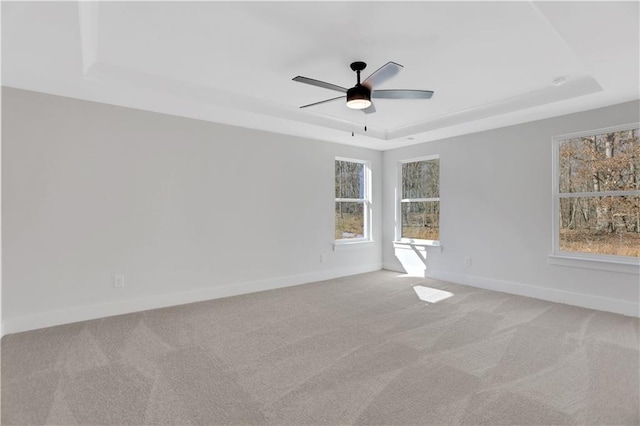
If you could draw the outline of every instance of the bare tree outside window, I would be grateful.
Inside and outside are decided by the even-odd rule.
[[[426,160],[403,163],[401,172],[402,186],[402,192],[400,209],[401,221],[401,238],[429,240],[440,240],[439,227],[440,210],[439,187],[439,158]]]
[[[559,140],[558,153],[558,176],[557,201],[559,228],[558,242],[560,251],[609,255],[640,257],[640,155],[639,128],[623,130]]]

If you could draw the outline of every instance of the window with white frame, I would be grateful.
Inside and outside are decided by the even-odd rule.
[[[335,158],[335,239],[337,243],[346,242],[369,241],[371,237],[371,207],[370,168],[368,162],[360,160],[344,158]]]
[[[566,255],[595,260],[636,261],[640,254],[640,124],[636,124],[556,137],[553,142],[554,154],[553,215],[553,252],[557,255]]]
[[[439,178],[439,155],[425,157],[399,162],[398,178],[400,194],[397,207],[397,217],[399,218],[396,238],[402,241],[413,241],[418,240],[436,242],[440,241],[440,226],[439,221],[440,215]]]

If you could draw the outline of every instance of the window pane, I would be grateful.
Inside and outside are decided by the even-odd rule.
[[[363,199],[365,198],[364,189],[364,164],[352,162],[336,160],[335,163],[335,198],[350,198]]]
[[[561,193],[574,192],[594,192],[620,190],[631,190],[640,189],[640,142],[638,137],[639,131],[635,129],[572,139],[561,141],[559,149],[559,189]]]
[[[439,197],[439,159],[405,163],[402,166],[402,179],[403,199],[410,198],[435,198]]]
[[[439,240],[439,201],[431,202],[405,202],[401,203],[402,226],[402,238],[412,238],[430,240]]]
[[[559,247],[561,251],[640,257],[640,196],[611,196],[602,197],[560,198],[560,209],[559,213],[560,223]]]
[[[364,203],[358,202],[335,202],[335,239],[364,238]]]

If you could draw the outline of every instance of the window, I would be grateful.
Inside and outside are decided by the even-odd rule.
[[[640,159],[639,124],[563,136],[554,138],[553,235],[553,253],[594,260],[629,261],[636,262],[640,256]]]
[[[421,240],[435,242],[440,240],[439,220],[440,216],[439,177],[439,156],[435,155],[407,161],[399,163],[399,181],[401,185],[401,194],[398,205],[399,229],[396,231],[400,240]]]
[[[346,242],[369,241],[371,237],[370,169],[368,162],[354,159],[336,158],[335,163],[335,242]]]

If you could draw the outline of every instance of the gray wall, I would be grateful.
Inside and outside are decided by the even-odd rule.
[[[381,268],[381,152],[245,129],[3,87],[2,136],[3,264],[3,316],[6,333],[78,320],[342,276]],[[334,156],[352,157],[372,161],[375,243],[363,247],[333,251]],[[113,274],[125,275],[125,289],[113,288]],[[326,254],[326,262],[320,263],[320,254]]]
[[[383,262],[386,269],[403,270],[472,285],[624,313],[637,315],[640,283],[637,267],[597,264],[586,262],[562,262],[551,259],[552,241],[551,216],[552,136],[636,122],[639,120],[640,108],[638,101],[605,108],[391,150],[383,152]],[[439,153],[441,172],[441,248],[394,247],[394,217],[397,161]],[[472,258],[472,266],[463,266],[466,255]],[[426,267],[419,255],[426,256]]]
[[[640,106],[638,102],[381,152],[7,88],[3,88],[2,129],[3,276],[2,317],[8,333],[56,324],[296,284],[379,269],[405,270],[461,283],[618,312],[637,315],[640,283],[637,268],[620,272],[586,268],[584,263],[555,264],[551,262],[551,138],[556,135],[638,121]],[[437,153],[441,159],[441,237],[443,248],[393,248],[397,161]],[[336,155],[371,160],[373,172],[374,244],[333,251],[333,160]],[[113,288],[114,274],[126,275],[125,289]],[[472,256],[472,266],[463,266],[464,256]]]

